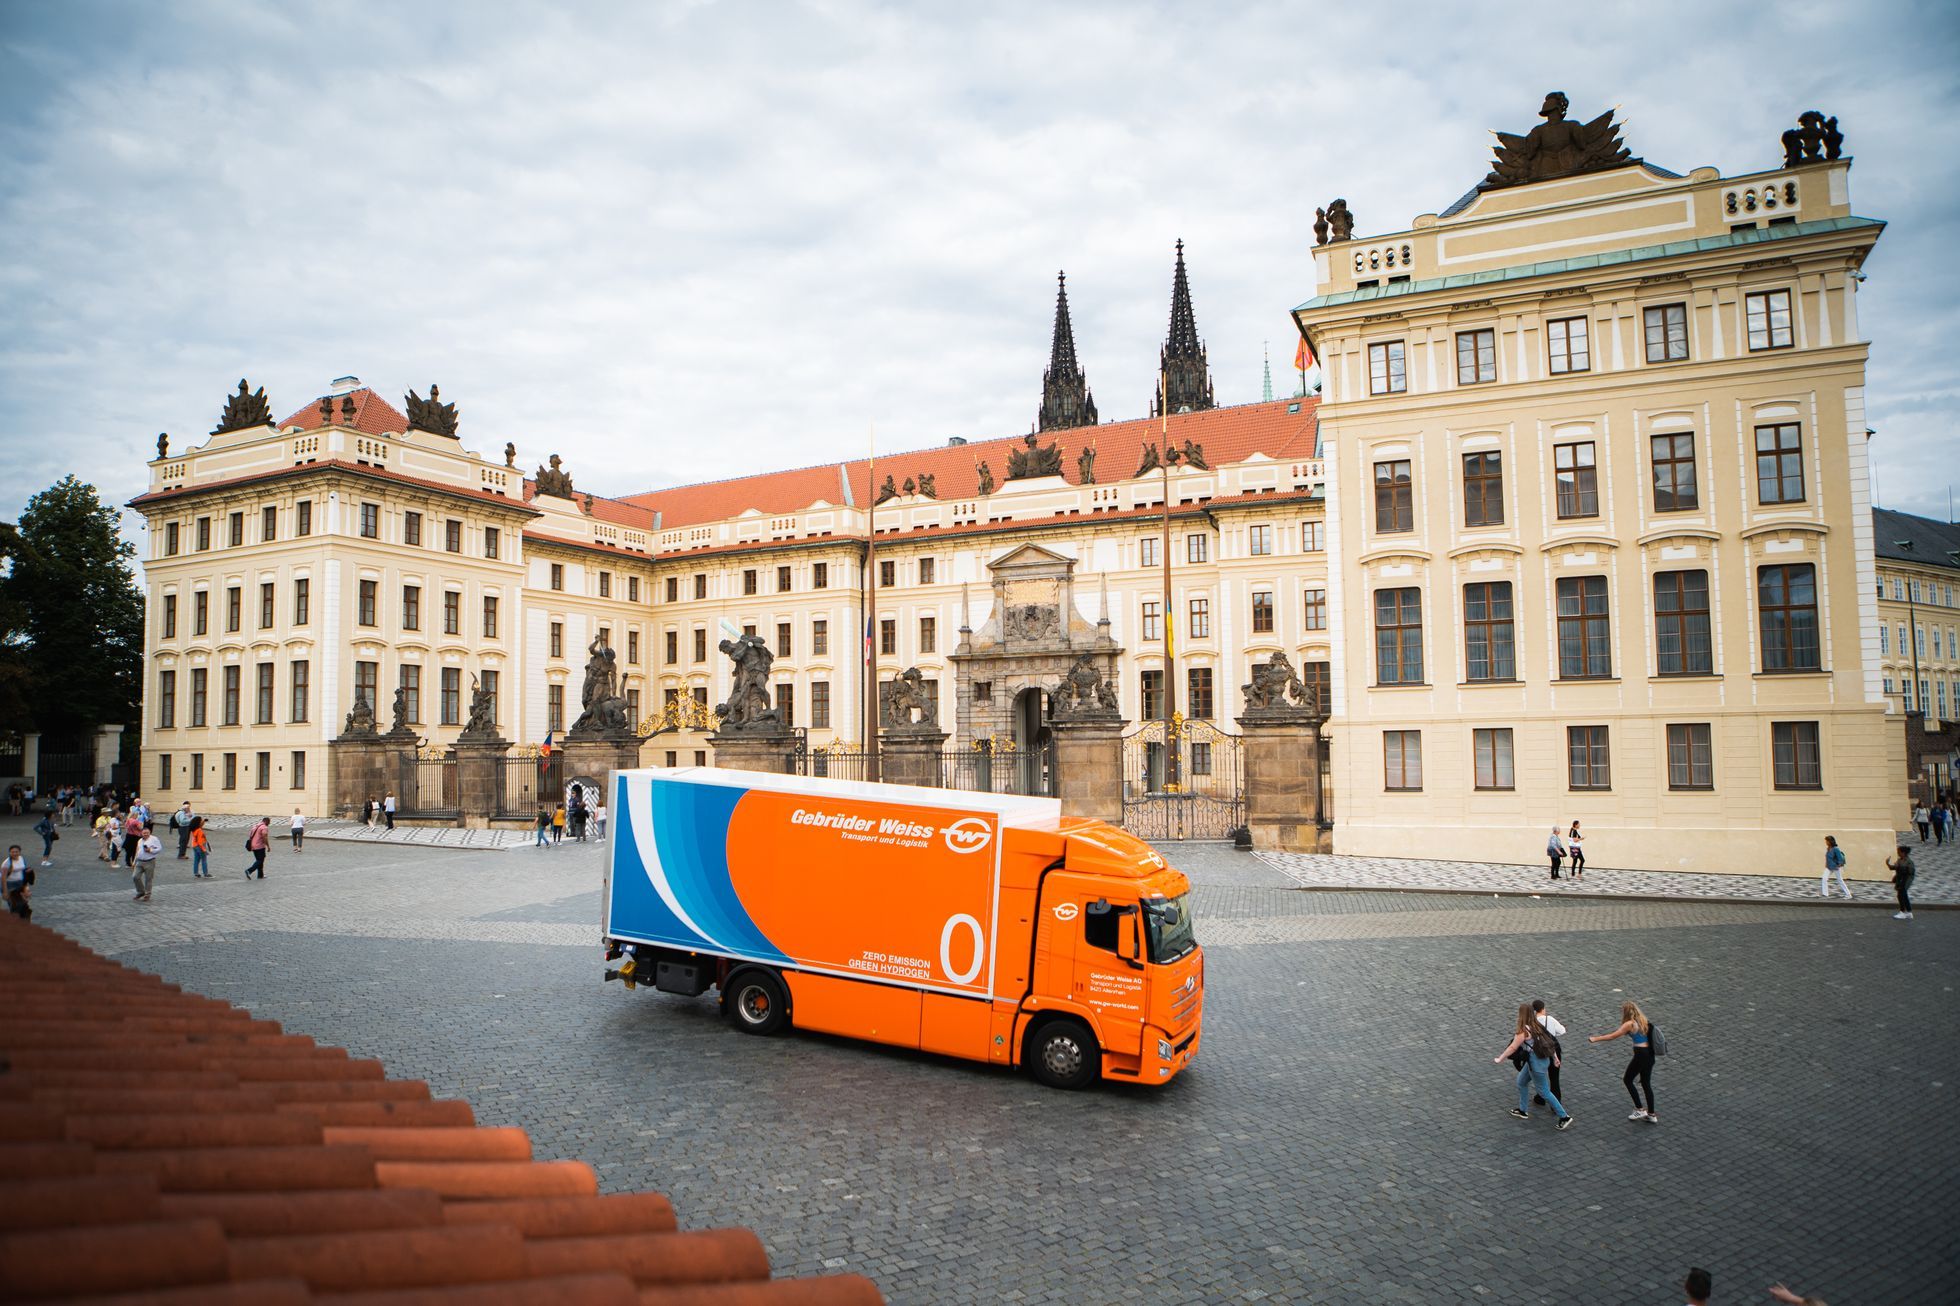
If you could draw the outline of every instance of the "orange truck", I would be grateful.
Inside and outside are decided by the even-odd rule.
[[[718,987],[723,1017],[739,1031],[768,1035],[799,1028],[1027,1069],[1041,1083],[1072,1090],[1098,1081],[1164,1084],[1191,1062],[1200,1044],[1204,959],[1193,933],[1187,879],[1144,842],[1101,821],[1062,817],[1057,800],[706,768],[624,770],[614,774],[603,928],[612,978],[692,997]]]

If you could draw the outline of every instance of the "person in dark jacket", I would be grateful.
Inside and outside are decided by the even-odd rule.
[[[1913,916],[1910,894],[1910,887],[1916,875],[1916,868],[1909,848],[1901,843],[1897,848],[1897,857],[1886,861],[1887,868],[1893,871],[1893,883],[1900,910],[1894,914],[1894,919],[1911,921]]]

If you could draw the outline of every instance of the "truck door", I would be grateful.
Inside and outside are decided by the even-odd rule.
[[[1141,1031],[1145,1002],[1145,971],[1119,954],[1119,939],[1125,931],[1136,941],[1141,941],[1138,904],[1097,899],[1084,904],[1078,923],[1080,927],[1074,954],[1073,997],[1078,1004],[1096,1013],[1101,1029],[1105,1050],[1136,1055],[1141,1046]],[[1132,955],[1141,956],[1140,950],[1133,948]]]

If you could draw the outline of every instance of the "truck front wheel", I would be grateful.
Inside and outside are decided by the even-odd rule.
[[[1064,1018],[1045,1023],[1029,1038],[1026,1061],[1033,1076],[1043,1085],[1064,1090],[1076,1090],[1089,1086],[1099,1078],[1101,1059],[1100,1049],[1092,1032],[1079,1021]]]
[[[774,1035],[787,1028],[789,1021],[789,1005],[787,991],[780,977],[765,969],[753,968],[740,971],[728,981],[723,991],[722,1011],[729,1023],[742,1032],[759,1035]]]

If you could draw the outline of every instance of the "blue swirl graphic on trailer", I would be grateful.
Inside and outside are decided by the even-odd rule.
[[[694,950],[706,950],[787,963],[791,960],[767,938],[745,910],[732,883],[726,852],[727,834],[736,807],[748,790],[733,787],[682,784],[645,777],[617,776],[612,918],[614,932]]]

